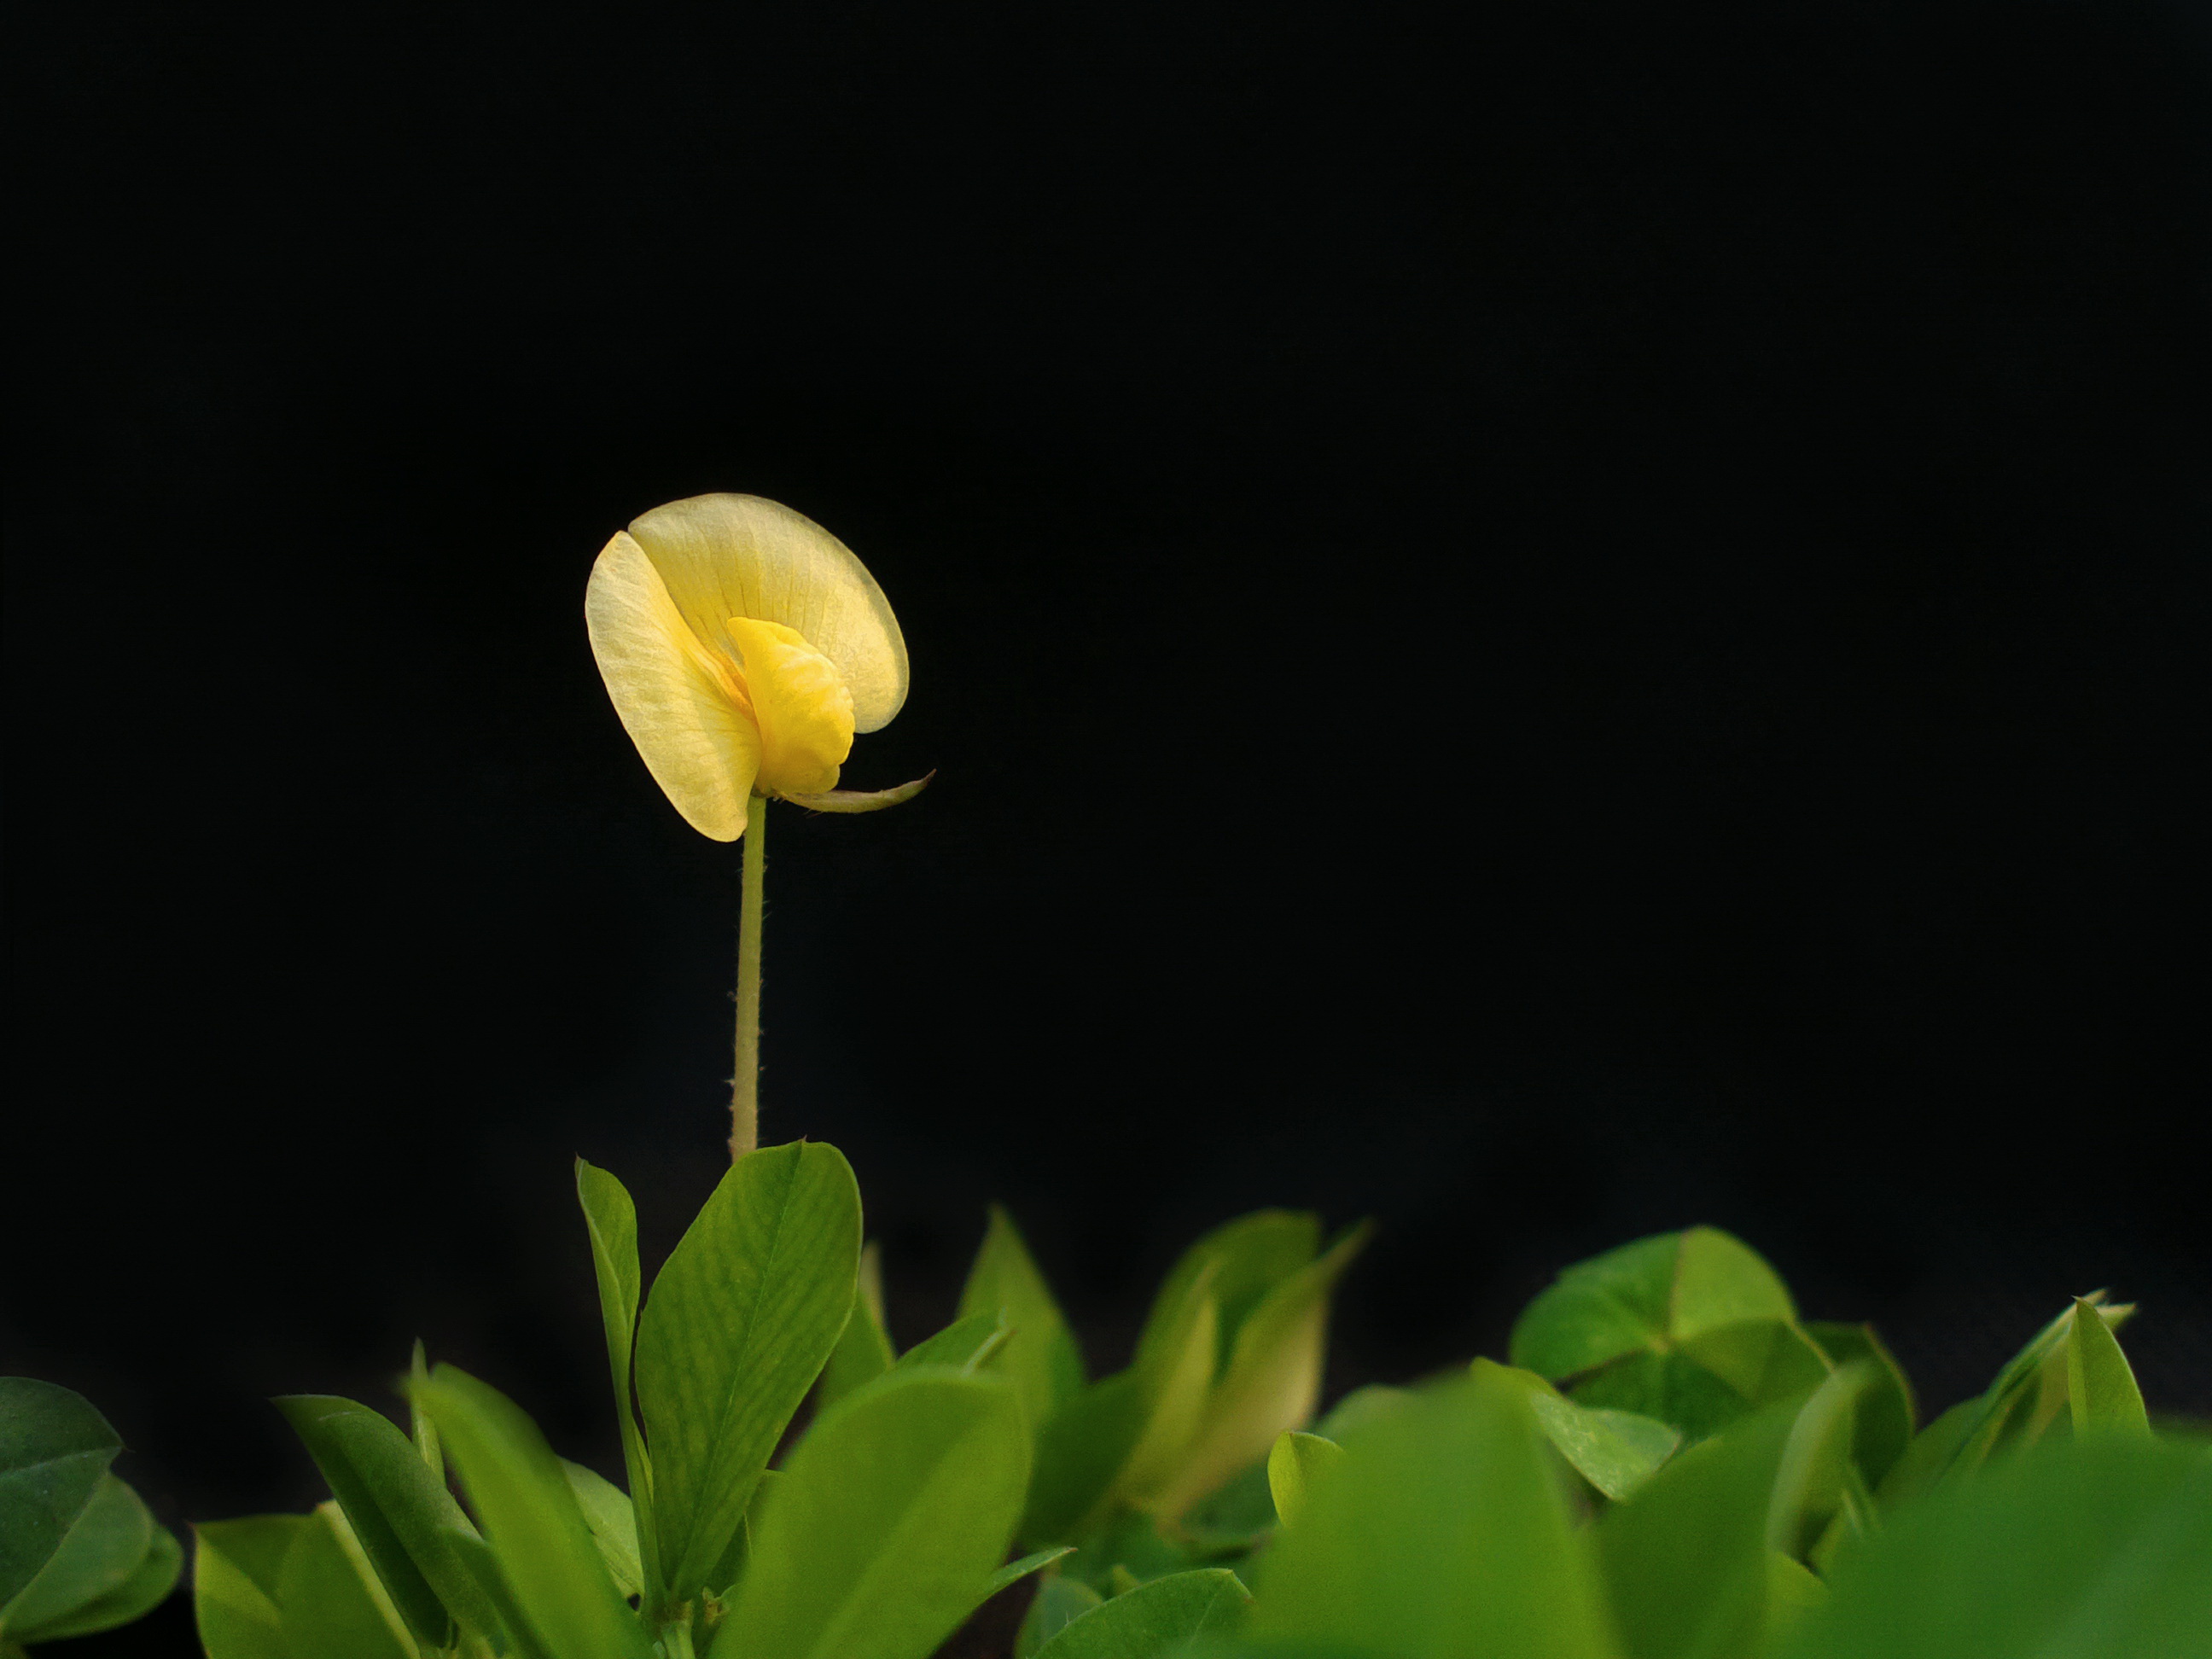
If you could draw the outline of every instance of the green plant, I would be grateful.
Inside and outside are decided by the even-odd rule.
[[[0,1377],[0,1656],[15,1655],[26,1644],[93,1634],[135,1621],[168,1595],[179,1577],[182,1554],[175,1536],[157,1523],[134,1491],[109,1470],[123,1443],[102,1415],[82,1396],[57,1385],[24,1377]]]
[[[1316,1423],[1330,1295],[1367,1237],[1364,1224],[1325,1241],[1313,1215],[1261,1211],[1202,1237],[1167,1274],[1127,1369],[1095,1381],[1013,1220],[994,1210],[952,1324],[901,1354],[886,1328],[854,1172],[830,1146],[757,1146],[762,836],[771,796],[822,811],[871,811],[910,799],[920,785],[866,795],[832,790],[854,735],[891,719],[906,690],[906,653],[882,592],[842,544],[773,502],[719,495],[658,508],[601,553],[588,605],[594,649],[623,720],[671,800],[702,834],[744,842],[731,1166],[646,1291],[630,1195],[609,1172],[577,1164],[625,1462],[622,1486],[558,1456],[523,1411],[485,1382],[418,1354],[403,1386],[410,1425],[335,1396],[279,1401],[334,1494],[311,1515],[258,1516],[199,1528],[194,1594],[210,1659],[924,1659],[987,1599],[1033,1580],[1015,1659],[1141,1659],[1182,1652],[1417,1659],[1838,1659],[1844,1655],[2175,1656],[2212,1652],[2212,1454],[2188,1437],[2154,1437],[2114,1330],[2128,1310],[2082,1297],[2035,1337],[1984,1395],[1921,1429],[1905,1375],[1868,1327],[1804,1322],[1773,1269],[1737,1239],[1704,1226],[1636,1242],[1565,1272],[1516,1324],[1509,1358],[1418,1389],[1362,1389]],[[787,1456],[775,1455],[811,1392],[817,1408]]]

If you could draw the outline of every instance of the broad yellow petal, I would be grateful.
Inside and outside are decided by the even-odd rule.
[[[795,630],[835,665],[853,697],[854,730],[870,732],[889,723],[905,700],[908,678],[908,657],[897,623],[880,588],[857,557],[830,533],[788,507],[751,495],[717,494],[678,501],[642,514],[629,529],[663,576],[669,593],[698,641],[735,659],[741,656],[727,630],[731,617],[774,623]]]
[[[726,624],[739,654],[743,681],[759,734],[760,755],[757,787],[762,793],[817,793],[833,789],[854,735],[854,700],[836,665],[794,629],[774,623],[736,617]]]
[[[761,740],[752,721],[740,708],[728,677],[689,627],[653,562],[629,534],[617,532],[596,560],[587,587],[586,613],[592,648],[612,702],[652,775],[687,822],[709,838],[728,842],[742,836],[761,757]]]

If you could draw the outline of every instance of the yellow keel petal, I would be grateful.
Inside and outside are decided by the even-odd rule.
[[[617,714],[656,781],[691,827],[718,842],[735,841],[745,830],[749,800],[761,763],[761,740],[753,723],[738,707],[723,672],[690,627],[653,562],[629,534],[618,532],[598,556],[586,589],[586,623],[593,653]]]
[[[751,495],[721,494],[690,498],[658,507],[633,521],[629,531],[659,570],[687,624],[702,644],[737,659],[742,655],[727,630],[732,617],[776,623],[796,631],[833,663],[851,695],[854,730],[869,732],[887,725],[905,700],[908,671],[905,645],[888,600],[859,559],[830,532],[787,507]]]
[[[737,617],[726,624],[739,654],[743,682],[759,733],[760,755],[757,787],[766,795],[832,790],[854,738],[854,700],[833,662],[790,627]]]

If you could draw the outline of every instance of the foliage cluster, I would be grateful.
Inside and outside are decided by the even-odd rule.
[[[209,1659],[924,1659],[993,1596],[1029,1598],[1012,1643],[1017,1659],[1504,1655],[1578,1659],[1809,1659],[2212,1654],[2212,1446],[2184,1428],[2154,1433],[2115,1332],[2132,1310],[2083,1297],[2037,1333],[1984,1393],[1922,1425],[1905,1374],[1869,1327],[1802,1320],[1781,1279],[1747,1246],[1710,1227],[1640,1240],[1565,1271],[1516,1322],[1509,1358],[1413,1389],[1363,1388],[1314,1422],[1330,1291],[1364,1242],[1364,1227],[1325,1242],[1314,1216],[1271,1210],[1234,1220],[1197,1241],[1164,1279],[1127,1370],[1092,1381],[1051,1290],[1009,1217],[994,1211],[952,1324],[901,1353],[885,1331],[853,1173],[834,1147],[802,1142],[753,1152],[732,1166],[644,1294],[629,1195],[608,1172],[578,1163],[627,1467],[622,1485],[558,1456],[515,1404],[471,1375],[417,1358],[403,1383],[409,1427],[349,1400],[307,1395],[278,1401],[333,1493],[310,1515],[257,1516],[198,1527],[193,1595]],[[99,1414],[68,1390],[10,1378],[0,1483],[8,1498],[6,1641],[33,1644],[124,1623],[168,1593],[178,1547],[106,1468],[118,1443]]]

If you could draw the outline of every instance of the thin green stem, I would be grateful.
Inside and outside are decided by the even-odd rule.
[[[757,794],[750,800],[747,827],[743,837],[743,868],[736,1003],[735,1060],[732,1102],[732,1132],[729,1142],[732,1162],[755,1149],[758,1138],[759,1027],[765,820],[769,802]]]

